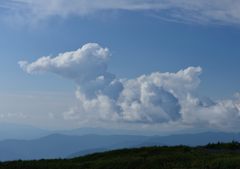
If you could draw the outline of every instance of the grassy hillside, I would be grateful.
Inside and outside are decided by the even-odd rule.
[[[19,161],[0,163],[0,169],[240,169],[240,144],[236,142],[228,143],[208,144],[207,146],[191,148],[186,146],[164,147],[149,147],[130,149],[117,150],[103,153],[98,153],[82,157],[72,159],[68,160],[50,160],[28,161]]]

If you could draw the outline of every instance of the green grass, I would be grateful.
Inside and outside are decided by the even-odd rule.
[[[61,159],[51,160],[25,161],[17,161],[0,163],[0,169],[240,169],[240,144],[236,142],[228,143],[209,144],[205,146],[199,147],[176,146],[174,147],[146,147],[140,148],[126,149],[111,151],[103,153],[98,153],[82,157],[66,160]]]

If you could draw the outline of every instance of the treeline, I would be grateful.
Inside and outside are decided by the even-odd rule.
[[[146,147],[140,148],[126,149],[111,151],[103,153],[97,153],[90,155],[82,157],[71,159],[42,160],[34,161],[20,161],[6,162],[0,163],[0,169],[240,169],[240,144],[234,141],[230,143],[225,143],[209,144],[205,146],[193,147],[181,146],[169,147],[165,146],[161,147]]]

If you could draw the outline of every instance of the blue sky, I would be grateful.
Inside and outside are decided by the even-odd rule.
[[[239,75],[240,69],[239,65],[240,59],[239,55],[240,33],[239,21],[240,15],[230,9],[237,10],[231,7],[234,2],[237,9],[240,5],[237,1],[229,2],[223,0],[219,1],[212,1],[207,5],[198,1],[192,4],[183,0],[184,6],[179,6],[176,0],[167,5],[165,1],[131,1],[125,0],[123,4],[115,4],[112,0],[107,1],[105,6],[94,1],[95,6],[81,4],[82,1],[71,1],[76,7],[69,5],[67,9],[63,9],[63,1],[52,0],[51,3],[56,3],[57,5],[45,10],[46,2],[36,3],[26,0],[20,0],[0,3],[0,25],[0,56],[2,60],[0,64],[0,90],[2,105],[0,109],[1,121],[20,123],[35,124],[39,127],[44,127],[41,122],[47,119],[49,128],[57,128],[85,126],[92,126],[92,120],[82,123],[77,120],[71,121],[62,118],[62,114],[78,104],[78,100],[74,95],[76,88],[81,85],[59,74],[55,76],[53,72],[29,75],[19,67],[18,62],[23,60],[31,63],[44,56],[56,57],[60,53],[68,51],[74,51],[88,43],[96,43],[104,48],[108,48],[110,52],[107,62],[108,70],[119,79],[133,79],[144,74],[148,75],[154,72],[174,72],[191,67],[202,67],[202,72],[199,78],[201,82],[192,94],[198,98],[207,97],[215,102],[228,99],[232,101],[233,95],[239,91],[240,80]],[[132,126],[134,122],[128,119],[121,122],[110,121],[108,127],[126,123]],[[158,121],[152,127],[148,122],[136,120],[137,125],[147,126],[152,129],[156,128]],[[202,127],[225,130],[222,123],[220,127],[214,124],[200,125]],[[206,10],[201,13],[194,11],[195,7]],[[197,128],[195,122],[191,122],[189,127]],[[172,118],[169,122],[177,126]],[[38,15],[33,11],[39,11],[43,12]],[[181,123],[182,128],[189,128],[185,126]],[[172,124],[167,129],[172,130]],[[168,122],[160,125],[167,126]],[[220,118],[219,123],[225,120]],[[180,9],[183,13],[177,13]],[[234,105],[239,106],[237,101]],[[54,120],[56,125],[51,124]],[[162,3],[166,6],[161,7]],[[29,100],[30,96],[34,98]]]

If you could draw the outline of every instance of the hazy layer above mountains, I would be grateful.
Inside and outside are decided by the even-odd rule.
[[[32,139],[42,137],[47,135],[50,134],[50,131],[38,128],[32,126],[19,124],[5,123],[0,123],[0,140],[11,139]]]

